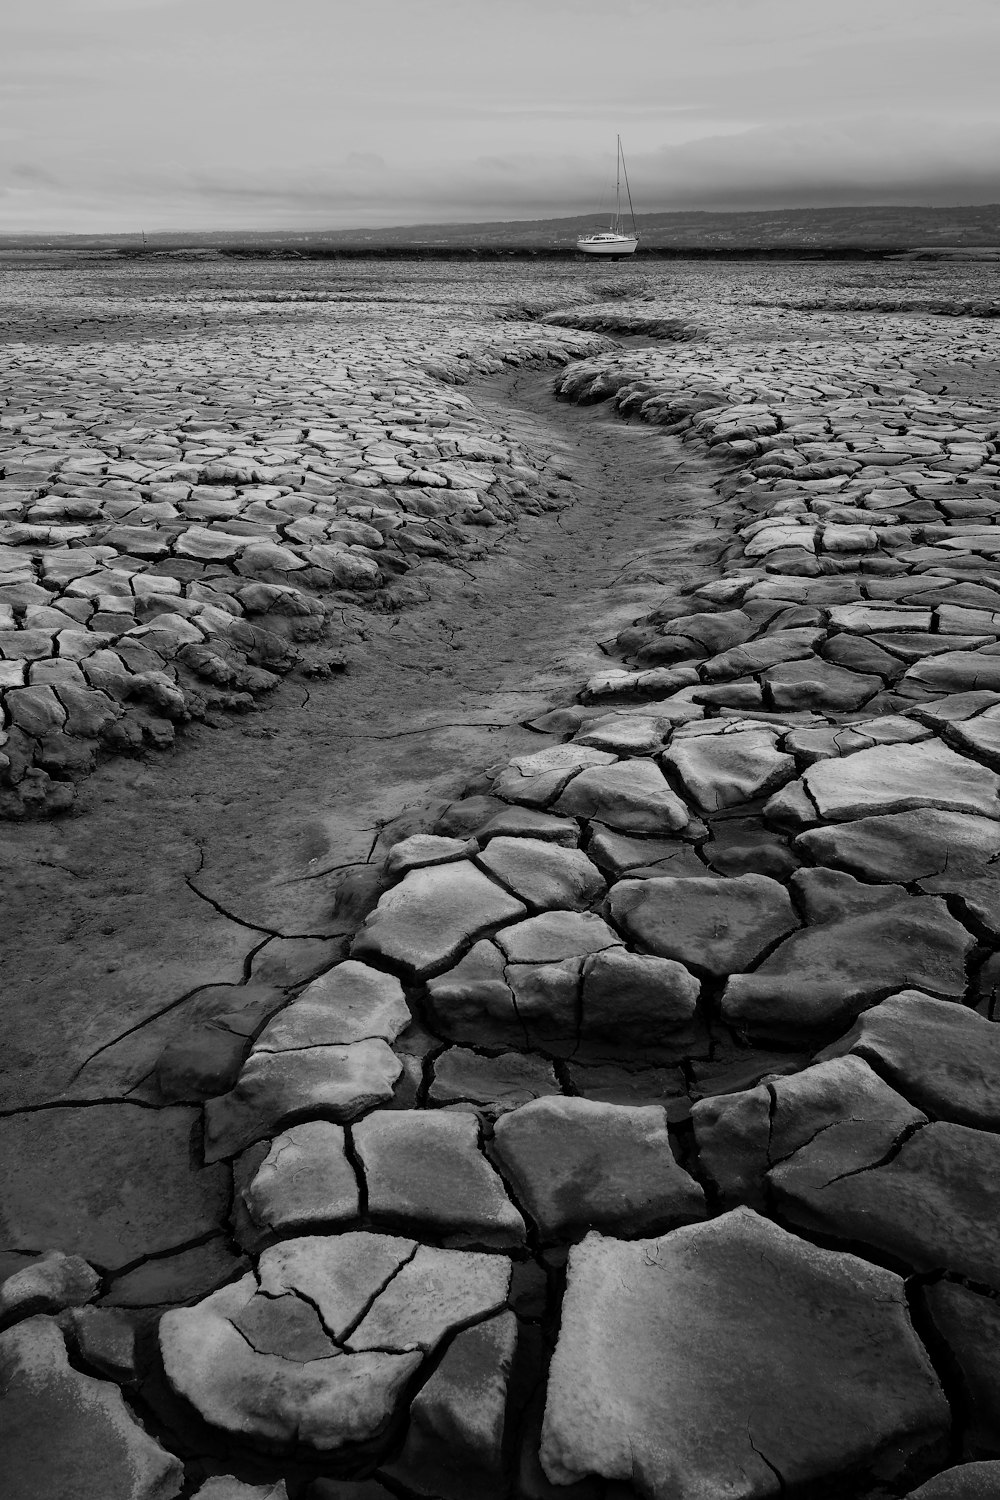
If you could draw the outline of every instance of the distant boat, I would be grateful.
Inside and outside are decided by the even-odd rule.
[[[616,206],[614,219],[608,230],[597,232],[577,238],[577,249],[585,254],[616,257],[634,254],[637,247],[638,239],[620,134],[617,139],[616,184]],[[623,174],[625,182],[632,228],[630,233],[624,231],[622,220],[620,189]]]

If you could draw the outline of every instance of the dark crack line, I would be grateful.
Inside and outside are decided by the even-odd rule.
[[[773,1085],[767,1083],[766,1087],[768,1095],[768,1134],[765,1153],[768,1170],[772,1169],[776,1164],[772,1155],[772,1148],[779,1106],[779,1102],[776,1091]]]
[[[807,1150],[811,1146],[824,1134],[845,1125],[865,1125],[872,1122],[861,1117],[849,1116],[842,1116],[818,1126],[815,1131],[800,1143],[794,1146],[782,1156],[772,1159],[770,1155],[770,1140],[768,1153],[769,1171],[778,1168],[795,1157],[799,1152]],[[853,1172],[843,1175],[854,1175]],[[859,1170],[869,1170],[865,1167]],[[862,1055],[858,1053],[849,1055]]]
[[[348,1124],[343,1127],[344,1153],[349,1165],[353,1170],[358,1192],[358,1205],[357,1216],[359,1220],[366,1220],[369,1214],[369,1184],[351,1126]]]
[[[77,879],[86,879],[87,877],[83,872],[77,871],[68,866],[45,860],[38,861],[40,868],[56,870],[69,875]]]
[[[321,870],[291,877],[278,883],[284,885],[291,885],[310,881],[347,870],[365,868],[369,862],[371,850],[365,860],[350,861],[331,867],[326,867]]]
[[[156,1072],[156,1064],[149,1069],[125,1091],[121,1099],[126,1102],[141,1102],[131,1098],[134,1094],[147,1084]]]
[[[148,1265],[171,1259],[190,1250],[199,1248],[216,1240],[226,1240],[225,1228],[218,1226],[181,1243],[137,1257],[133,1260],[113,1270],[96,1266],[111,1284],[129,1274]],[[239,1274],[245,1274],[244,1270],[240,1269]],[[147,1305],[159,1305],[151,1303]]]
[[[358,1043],[368,1041],[386,1041],[383,1035],[356,1037],[351,1042],[320,1042],[304,1043],[300,1046],[290,1047],[269,1048],[260,1046],[259,1041],[253,1045],[253,1053],[271,1056],[286,1056],[293,1053],[329,1048],[343,1050]],[[264,1022],[261,1035],[271,1021],[276,1019],[292,1008],[292,1003],[282,1008]]]
[[[215,909],[217,913],[236,924],[256,932],[264,933],[267,937],[272,938],[284,936],[279,931],[245,920],[226,909],[220,902],[200,889],[195,883],[193,876],[185,876],[184,881],[191,891]]]
[[[121,1042],[162,1018],[198,995],[202,990],[217,987],[211,984],[202,984],[175,1000],[169,1002],[153,1014],[130,1027],[117,1036],[99,1046],[81,1062],[69,1079],[70,1085],[76,1081],[87,1066],[97,1057],[116,1046]],[[262,944],[252,950],[251,957],[261,948]]]
[[[408,1265],[413,1261],[421,1247],[418,1243],[414,1243],[413,1248],[407,1257],[389,1273],[382,1283],[371,1295],[353,1321],[345,1327],[338,1341],[346,1348],[348,1342],[371,1311],[379,1299],[389,1286],[404,1269]]]
[[[249,950],[244,957],[242,978],[238,987],[250,984],[253,976],[253,965],[258,955],[274,939],[273,935],[269,935]]]
[[[270,1301],[277,1301],[283,1296],[294,1296],[312,1309],[315,1313],[324,1333],[335,1347],[335,1354],[343,1354],[344,1352],[334,1330],[330,1328],[325,1319],[320,1304],[297,1286],[290,1285],[279,1292],[269,1292],[258,1286],[257,1295],[261,1296]]]
[[[904,1147],[913,1136],[931,1123],[926,1117],[907,1125],[879,1159],[829,1179],[818,1189],[822,1191],[846,1179],[880,1169],[890,1164],[900,1153]]]
[[[338,737],[345,739],[355,739],[375,741],[389,741],[414,735],[429,734],[442,730],[472,727],[484,727],[501,729],[510,727],[510,721],[467,720],[463,721],[425,725],[412,729],[397,731],[385,734],[344,734]]]
[[[511,963],[505,959],[503,967],[503,979],[509,995],[514,1019],[519,1027],[523,1037],[525,1051],[530,1053],[536,1050],[532,1045],[530,1038],[528,1025],[521,1013],[515,992],[508,976],[508,970]]]
[[[155,1112],[164,1107],[138,1099],[127,1101],[120,1096],[80,1100],[60,1098],[0,1111],[0,1119],[10,1118],[57,1109],[79,1109],[113,1105],[146,1109]]]
[[[782,1474],[778,1469],[755,1444],[752,1434],[749,1420],[748,1419],[746,1429],[748,1442],[753,1452],[774,1476],[778,1486],[779,1495],[785,1495],[786,1487]]]

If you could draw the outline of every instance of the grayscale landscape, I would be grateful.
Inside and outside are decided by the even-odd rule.
[[[364,0],[7,0],[0,69],[0,1500],[1000,1500],[1000,9],[984,0],[671,0]]]
[[[148,261],[5,267],[6,391],[0,423],[4,870],[3,1354],[15,1460],[4,1495],[395,1498],[991,1495],[1000,1428],[997,1075],[1000,652],[998,271],[964,264],[450,264]],[[959,1462],[964,1489],[931,1477]]]

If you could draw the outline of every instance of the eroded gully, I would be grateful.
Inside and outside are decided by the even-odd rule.
[[[710,489],[717,470],[657,430],[616,418],[606,407],[580,409],[555,402],[549,374],[522,370],[469,392],[535,453],[557,453],[577,480],[578,499],[561,511],[527,518],[487,556],[460,573],[439,570],[433,600],[392,615],[370,614],[348,653],[348,673],[321,681],[285,680],[261,714],[215,727],[192,725],[168,754],[106,764],[83,786],[77,817],[3,829],[3,874],[10,990],[2,1021],[6,1111],[55,1101],[126,1097],[147,1074],[164,1044],[182,1033],[206,985],[293,985],[337,959],[340,936],[352,925],[349,902],[334,914],[338,888],[368,860],[381,825],[425,826],[434,806],[455,797],[477,770],[551,742],[519,722],[573,696],[587,675],[608,662],[598,645],[667,597],[683,610],[683,590],[713,575],[727,508]]]

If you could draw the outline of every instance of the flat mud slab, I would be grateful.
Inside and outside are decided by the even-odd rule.
[[[470,390],[479,409],[512,427],[524,441],[563,454],[578,496],[561,511],[523,520],[489,557],[458,572],[438,569],[433,602],[364,616],[343,676],[282,683],[259,715],[186,729],[171,752],[105,763],[83,787],[76,815],[58,820],[7,826],[4,832],[4,905],[11,976],[2,1023],[6,1108],[24,1108],[58,1099],[125,1097],[172,1036],[182,1034],[204,986],[238,984],[250,971],[294,975],[297,962],[308,972],[356,922],[356,909],[335,906],[344,877],[366,863],[382,825],[409,812],[418,827],[485,766],[552,743],[520,722],[574,696],[588,676],[608,663],[598,646],[657,604],[681,601],[683,589],[712,575],[723,508],[710,488],[715,467],[644,424],[554,401],[551,374],[527,372],[499,377]],[[294,945],[266,944],[273,937],[315,940]]]

